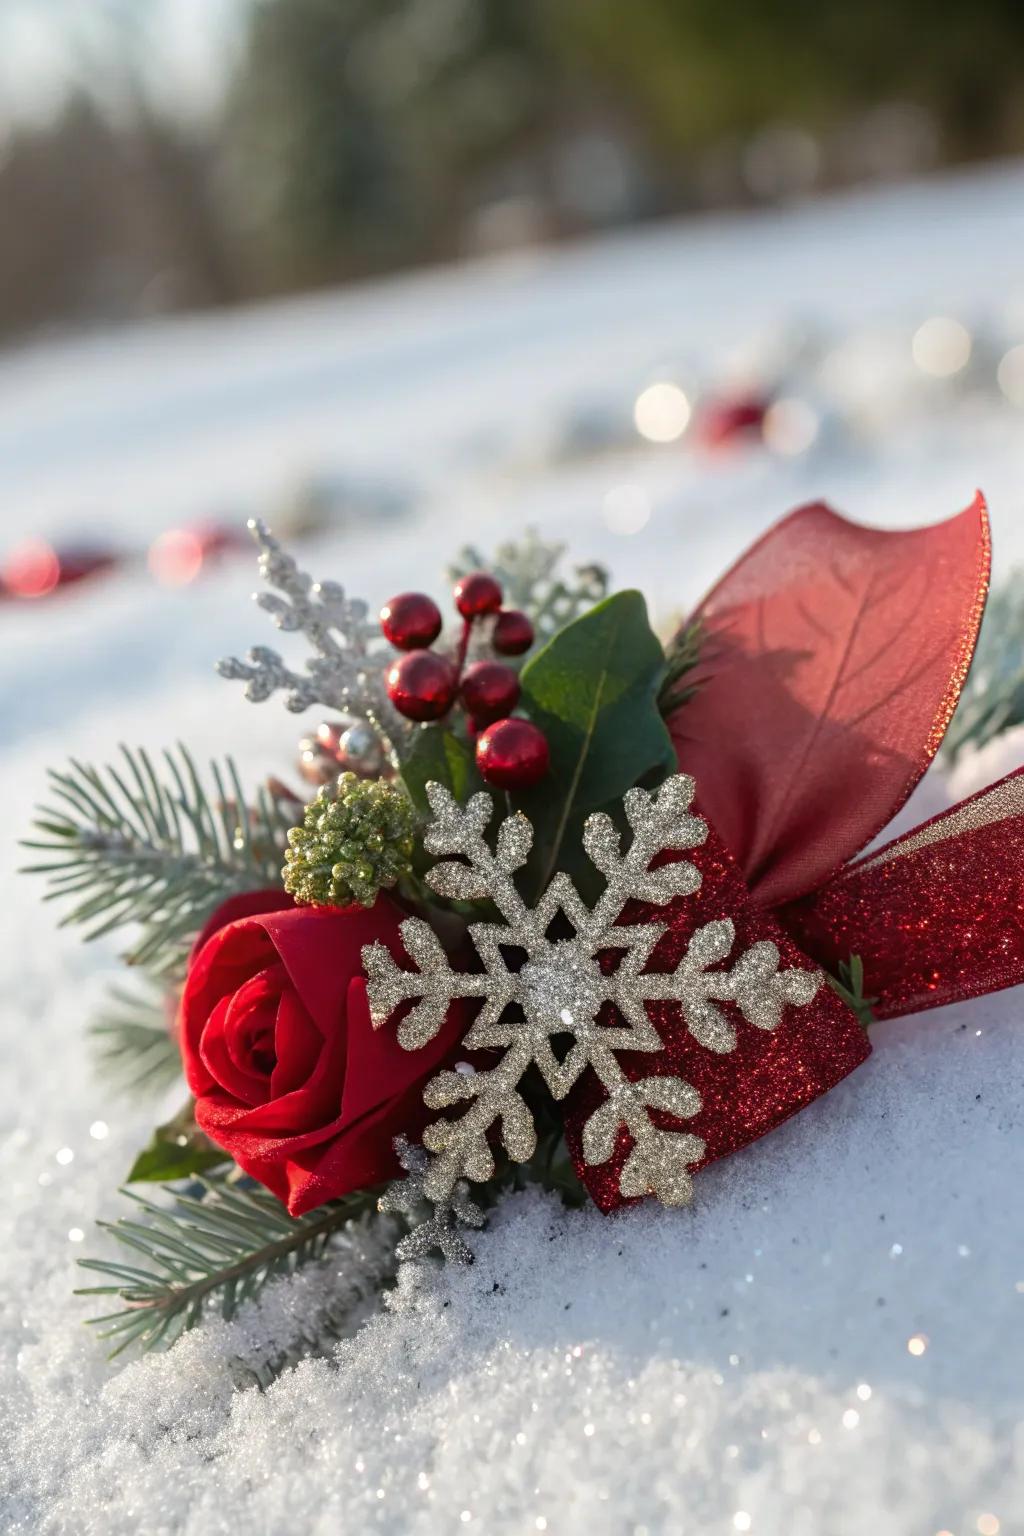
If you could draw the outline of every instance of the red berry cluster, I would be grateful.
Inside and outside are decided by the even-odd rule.
[[[387,673],[387,692],[396,709],[407,718],[421,722],[441,719],[460,700],[476,739],[476,762],[486,782],[506,789],[522,789],[537,783],[548,770],[549,748],[543,733],[528,721],[511,717],[521,690],[515,670],[499,661],[482,660],[465,666],[473,625],[490,620],[490,644],[499,655],[513,656],[524,653],[534,641],[533,627],[527,615],[518,610],[502,608],[502,588],[491,575],[477,571],[462,578],[454,588],[455,605],[462,619],[462,633],[454,659],[429,649],[443,629],[441,611],[428,595],[404,592],[389,601],[381,611],[380,622],[385,637],[405,654],[396,660]]]

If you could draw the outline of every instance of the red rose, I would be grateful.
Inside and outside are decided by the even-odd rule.
[[[372,1029],[361,963],[362,946],[380,939],[401,964],[400,911],[381,896],[373,908],[299,908],[262,912],[231,921],[230,903],[206,926],[212,934],[193,956],[181,1004],[181,1040],[186,1078],[195,1097],[197,1125],[247,1172],[285,1202],[291,1215],[299,1215],[326,1201],[385,1180],[400,1172],[391,1141],[402,1132],[416,1139],[430,1116],[422,1102],[423,1084],[460,1038],[467,1021],[454,1007],[437,1038],[426,1048],[408,1053],[398,1045],[393,1025]],[[279,895],[267,892],[267,906]]]
[[[195,940],[190,955],[190,963],[195,960],[207,941],[218,931],[242,918],[256,917],[296,907],[293,898],[281,888],[266,888],[230,897],[219,906],[208,919]]]

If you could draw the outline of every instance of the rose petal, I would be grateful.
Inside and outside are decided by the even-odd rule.
[[[293,908],[295,904],[293,898],[280,888],[265,888],[231,897],[220,905],[209,918],[194,942],[191,959],[195,958],[208,940],[221,929],[239,920],[271,912]]]
[[[253,1054],[262,1041],[265,1048],[272,1052],[275,1020],[281,981],[285,979],[283,968],[278,966],[265,969],[248,978],[235,992],[215,1005],[202,1036],[200,1051],[203,1062],[217,1086],[246,1104],[262,1104],[270,1094],[270,1072],[261,1066]]]
[[[371,1113],[380,1105],[416,1086],[423,1084],[468,1030],[473,1010],[472,1005],[459,999],[453,1004],[441,1029],[432,1041],[416,1051],[396,1050],[395,1026],[389,1022],[377,1029],[372,1025],[364,977],[358,976],[351,981],[348,993],[348,1049],[342,1110],[346,1123],[352,1123]]]
[[[185,1074],[190,1090],[198,1098],[216,1087],[216,1080],[203,1059],[203,1037],[208,1021],[221,1003],[227,1001],[253,974],[278,960],[273,945],[263,930],[248,922],[242,922],[217,932],[192,959],[182,998],[180,1012],[180,1038]]]
[[[279,997],[275,1027],[276,1063],[271,1080],[271,1096],[276,1099],[292,1092],[307,1082],[315,1071],[324,1047],[324,1038],[290,988],[284,990]]]

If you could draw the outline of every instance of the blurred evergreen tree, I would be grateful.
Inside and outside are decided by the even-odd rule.
[[[482,189],[515,188],[515,158],[530,162],[534,194],[553,144],[589,113],[631,127],[660,176],[664,205],[679,207],[702,195],[694,182],[694,153],[723,143],[737,146],[767,124],[786,124],[834,134],[873,106],[898,101],[926,108],[941,127],[944,153],[956,159],[1024,144],[1024,114],[1016,105],[1024,68],[1024,6],[1014,0],[765,0],[511,0],[255,0],[250,33],[225,122],[226,187],[249,259],[249,283],[257,288],[315,281],[452,254]],[[875,166],[865,154],[848,172]]]
[[[102,57],[83,51],[74,98],[52,123],[16,129],[0,144],[0,197],[6,234],[0,245],[0,330],[25,329],[53,317],[110,318],[160,308],[223,302],[451,256],[476,242],[561,233],[650,212],[752,197],[777,197],[864,176],[1024,148],[1024,4],[1013,0],[680,0],[247,0],[247,25],[220,119],[189,122],[149,98],[155,65],[145,9],[130,0],[105,0]],[[114,112],[104,98],[102,60],[118,86]]]
[[[930,108],[942,125],[949,151],[955,156],[996,152],[1018,133],[1016,97],[1024,77],[1024,6],[1014,0],[774,0],[629,0],[559,0],[549,13],[553,33],[569,65],[597,70],[610,89],[625,93],[648,120],[656,140],[678,152],[720,137],[749,132],[774,119],[820,128],[874,104],[898,99]]]
[[[552,82],[540,47],[536,0],[507,4],[499,0],[263,0],[254,10],[248,45],[225,116],[225,186],[249,252],[252,278],[258,285],[318,280],[453,252],[467,181],[518,138],[535,132],[551,98]]]

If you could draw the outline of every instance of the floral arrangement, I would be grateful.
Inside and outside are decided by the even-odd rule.
[[[405,592],[372,613],[333,582],[313,583],[261,524],[252,524],[267,589],[257,600],[281,630],[304,635],[313,653],[300,673],[265,646],[219,665],[256,702],[281,693],[289,711],[323,708],[328,717],[300,743],[300,770],[316,789],[308,805],[275,779],[247,798],[231,762],[203,777],[184,749],[155,762],[141,749],[102,771],[76,763],[52,775],[53,807],[38,813],[39,869],[91,937],[132,928],[128,961],[151,979],[151,999],[124,993],[96,1031],[104,1056],[129,1092],[167,1084],[183,1068],[189,1100],[140,1153],[125,1182],[136,1212],[108,1227],[116,1251],[81,1261],[104,1281],[86,1292],[115,1298],[98,1322],[116,1346],[167,1344],[216,1305],[228,1317],[269,1279],[353,1248],[379,1208],[388,1242],[379,1282],[434,1255],[471,1262],[470,1233],[503,1190],[531,1180],[607,1211],[650,1196],[669,1207],[687,1204],[700,1168],[755,1141],[828,1090],[868,1056],[870,1022],[994,990],[1024,980],[1024,770],[866,855],[938,751],[967,677],[989,584],[989,530],[983,499],[935,527],[889,534],[854,525],[818,503],[793,512],[747,551],[665,646],[653,632],[639,591],[610,594],[596,566],[559,578],[560,549],[533,538],[487,562],[470,550],[453,571],[454,630],[430,597]],[[975,692],[957,742],[992,733],[1000,704]],[[345,1325],[337,1310],[309,1320],[298,1347],[313,1347]],[[1016,668],[1002,668],[1007,698],[1020,687]]]

